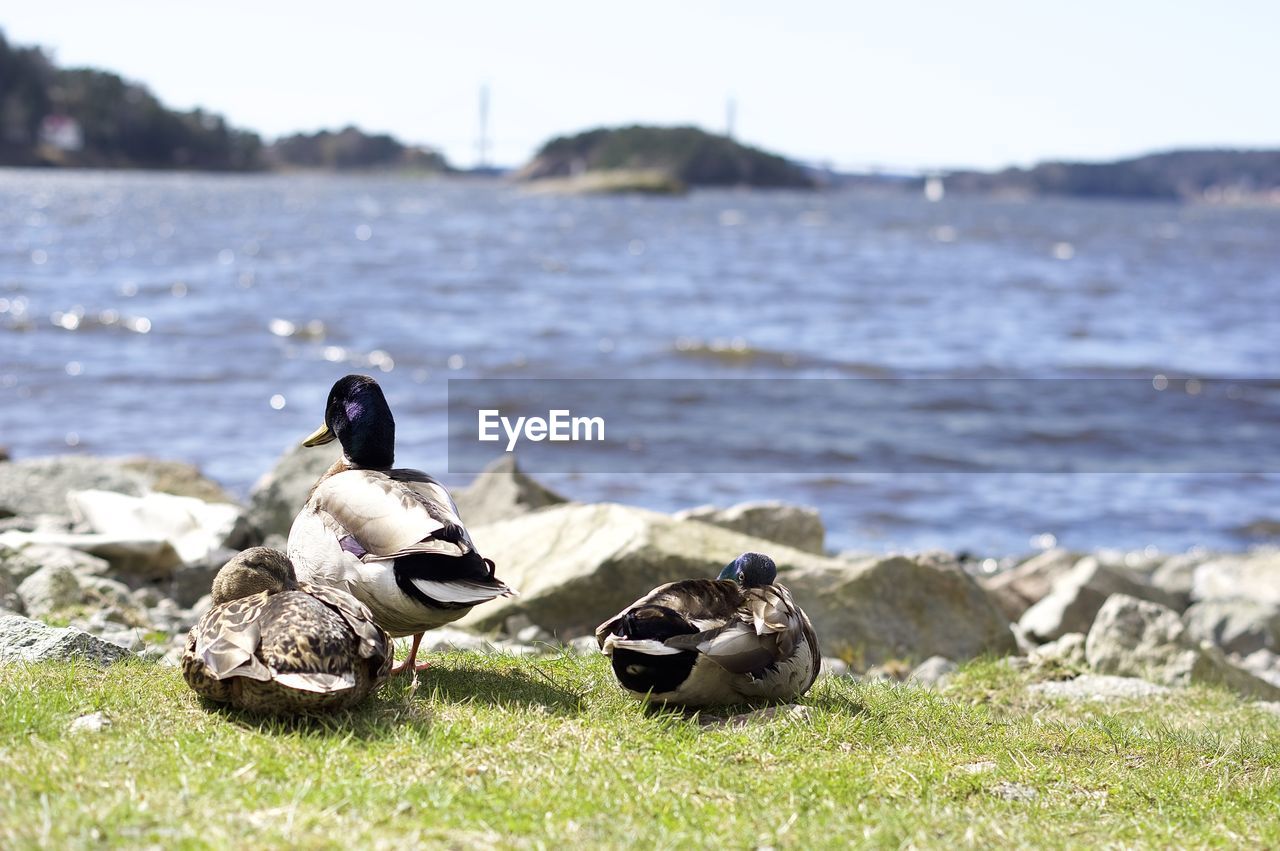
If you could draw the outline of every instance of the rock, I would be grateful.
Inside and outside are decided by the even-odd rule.
[[[1233,661],[1260,678],[1274,685],[1280,686],[1280,655],[1270,650],[1263,649],[1254,652],[1242,658],[1233,657]]]
[[[1029,655],[1031,662],[1036,665],[1043,666],[1083,667],[1087,665],[1087,661],[1085,649],[1086,637],[1083,633],[1068,633],[1059,638],[1033,649]]]
[[[448,627],[442,627],[425,633],[420,649],[429,652],[447,652],[452,651],[485,652],[491,651],[493,646],[492,642],[483,637],[467,631]]]
[[[21,616],[0,617],[0,662],[84,661],[100,665],[110,664],[130,656],[128,651],[80,630],[68,628],[57,629]]]
[[[1105,601],[1113,594],[1123,594],[1173,607],[1180,603],[1176,597],[1150,585],[1118,568],[1104,565],[1092,557],[1085,557],[1056,581],[1051,592],[1025,612],[1019,622],[1020,627],[1026,635],[1040,642],[1052,640],[1071,632],[1087,632]]]
[[[823,656],[821,665],[820,676],[845,676],[849,674],[850,670],[849,665],[844,661],[835,657]]]
[[[169,579],[160,581],[155,586],[158,592],[185,607],[192,606],[205,595],[210,593],[213,580],[219,569],[236,555],[236,551],[228,548],[217,548],[199,559],[187,563],[176,568]]]
[[[779,543],[804,552],[823,554],[825,531],[819,512],[814,508],[775,501],[759,501],[743,503],[723,509],[708,504],[678,512],[673,516],[678,520],[693,520],[733,530],[749,536]]]
[[[1165,560],[1152,574],[1150,578],[1151,584],[1189,603],[1195,570],[1202,564],[1214,558],[1214,555],[1204,550],[1193,550],[1186,553],[1172,556]]]
[[[162,493],[150,493],[137,497],[102,491],[72,491],[67,497],[74,518],[92,533],[116,536],[139,541],[168,541],[181,561],[192,561],[205,557],[226,538],[240,512],[236,505],[208,503],[195,498]]]
[[[1194,570],[1191,599],[1196,602],[1213,599],[1241,597],[1264,603],[1280,604],[1280,549],[1259,549],[1246,554],[1223,556],[1207,561]]]
[[[479,551],[496,562],[498,575],[520,592],[520,596],[478,605],[459,625],[496,630],[512,615],[521,614],[563,639],[593,632],[597,625],[661,583],[689,578],[711,578],[741,553],[754,550],[769,553],[778,564],[780,576],[813,621],[822,647],[830,653],[850,652],[865,666],[895,659],[942,655],[961,660],[985,653],[1006,653],[1015,646],[1006,621],[980,587],[962,570],[927,566],[903,557],[877,557],[851,563],[807,553],[703,523],[682,522],[656,512],[614,504],[570,505],[552,507],[507,521],[470,529]]]
[[[63,565],[70,567],[78,576],[105,575],[111,570],[107,560],[67,547],[28,543],[15,547],[0,544],[0,572],[7,572],[15,581],[19,582],[43,567]]]
[[[25,610],[29,616],[37,618],[46,616],[56,611],[77,605],[82,601],[82,589],[78,578],[73,570],[65,565],[50,565],[40,569],[26,578],[17,588],[17,593],[23,602]]]
[[[540,626],[534,624],[520,630],[515,636],[515,640],[520,643],[531,645],[537,643],[541,643],[545,644],[554,642],[555,638],[552,634]]]
[[[1028,608],[1049,594],[1056,580],[1072,568],[1080,559],[1080,554],[1056,547],[1043,552],[1023,562],[1009,571],[980,579],[980,584],[993,598],[997,605],[1010,621],[1017,621]]]
[[[138,496],[148,488],[147,477],[135,470],[126,469],[119,461],[89,456],[54,456],[0,464],[0,508],[16,515],[49,514],[70,518],[66,497],[68,492],[75,490],[97,489]]]
[[[0,611],[7,611],[20,614],[24,611],[24,607],[21,596],[17,593],[17,582],[4,570],[0,567]]]
[[[146,577],[169,576],[180,561],[178,553],[167,540],[129,538],[108,534],[36,533],[9,531],[0,534],[0,546],[21,549],[36,546],[79,550],[107,561],[111,572]]]
[[[112,723],[109,717],[104,712],[95,712],[77,717],[69,726],[69,731],[73,733],[97,733],[102,732],[110,728]]]
[[[1251,705],[1258,709],[1276,717],[1280,719],[1280,703],[1267,701],[1254,701]]]
[[[1218,598],[1195,603],[1183,615],[1183,620],[1191,637],[1197,641],[1210,641],[1229,653],[1247,655],[1256,651],[1280,649],[1280,605],[1243,598]]]
[[[941,656],[933,656],[923,662],[913,670],[907,678],[907,682],[927,687],[943,688],[959,666],[953,661]]]
[[[287,536],[294,519],[304,505],[311,489],[319,478],[341,457],[341,445],[336,441],[323,446],[307,448],[299,445],[287,451],[277,462],[274,467],[257,482],[251,492],[249,506],[238,525],[228,536],[225,545],[235,549],[240,549],[262,543],[268,535],[275,534]]]
[[[1177,614],[1165,606],[1117,593],[1104,604],[1087,636],[1086,653],[1088,664],[1099,673],[1141,677],[1163,685],[1182,686],[1203,684],[1225,686],[1243,695],[1265,699],[1280,699],[1280,689],[1244,669],[1231,664],[1217,648],[1207,643],[1197,644],[1187,631]]]
[[[1006,781],[997,784],[991,791],[994,795],[1006,801],[1026,803],[1034,800],[1038,797],[1038,793],[1032,786]]]
[[[1083,674],[1073,679],[1037,683],[1027,687],[1029,693],[1050,698],[1074,701],[1121,699],[1136,699],[1168,694],[1170,688],[1134,677],[1088,674]]]
[[[457,491],[453,495],[462,518],[469,527],[507,520],[535,510],[568,502],[566,498],[543,486],[519,470],[514,454],[507,454],[495,461],[479,474],[470,485]]]
[[[584,635],[570,640],[565,646],[573,653],[579,655],[595,655],[601,652],[597,641],[593,635]]]
[[[138,472],[147,480],[150,490],[182,497],[189,497],[208,503],[219,503],[237,505],[237,500],[215,482],[207,477],[195,466],[185,462],[144,457],[122,459],[120,465],[124,470]]]

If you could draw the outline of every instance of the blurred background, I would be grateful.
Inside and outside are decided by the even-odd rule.
[[[398,462],[447,475],[447,378],[1120,377],[1168,380],[1260,379],[1257,404],[1279,410],[1280,292],[1280,113],[1272,107],[1280,11],[1260,1],[1174,8],[1156,3],[1046,5],[1000,2],[881,8],[862,4],[652,3],[639,10],[597,4],[225,3],[200,8],[155,2],[46,2],[6,8],[0,21],[0,443],[15,459],[62,452],[187,459],[242,496],[283,451],[318,425],[331,382],[351,370],[378,376],[398,417]],[[576,500],[614,499],[664,510],[753,499],[798,501],[821,508],[834,549],[956,549],[993,557],[1060,543],[1074,548],[1239,549],[1280,538],[1280,477],[1267,470],[1213,474],[867,473],[852,459],[817,474],[785,434],[759,433],[761,451],[797,454],[794,475],[556,473],[546,482]],[[711,443],[727,429],[751,434],[751,410],[698,425]],[[1099,435],[1064,422],[1058,440],[1088,442]]]

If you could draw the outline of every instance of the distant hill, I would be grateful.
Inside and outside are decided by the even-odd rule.
[[[261,141],[258,134],[230,127],[221,116],[200,110],[183,112],[166,109],[145,86],[126,81],[116,74],[86,68],[58,69],[39,48],[11,46],[0,33],[0,165],[65,165],[106,167],[177,168],[240,170],[260,168]]]
[[[656,173],[688,186],[813,187],[814,181],[806,170],[780,156],[741,144],[728,137],[709,133],[694,127],[661,127],[637,125],[617,128],[601,128],[549,140],[517,175],[517,180],[536,181],[551,178],[568,178],[599,173],[635,173],[643,189]]]
[[[1045,162],[1027,169],[1011,168],[996,172],[958,171],[945,175],[946,191],[1014,195],[1047,195],[1165,200],[1280,200],[1280,150],[1247,150],[1209,149],[1169,151],[1111,162],[1093,163],[1069,162]]]
[[[281,138],[266,149],[266,161],[272,168],[289,169],[321,169],[336,170],[357,169],[380,170],[410,170],[440,172],[452,170],[445,159],[439,152],[421,147],[406,145],[387,134],[367,134],[355,127],[350,126],[335,132],[324,130],[311,134],[300,133]]]
[[[59,69],[39,47],[12,46],[0,32],[0,166],[58,166],[249,171],[271,168],[358,169],[448,170],[448,165],[438,152],[401,143],[389,135],[367,134],[354,127],[288,136],[267,147],[256,132],[230,127],[223,117],[200,109],[185,112],[168,109],[144,86],[109,72],[87,68]]]

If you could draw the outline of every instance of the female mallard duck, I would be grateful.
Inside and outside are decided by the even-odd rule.
[[[302,579],[346,590],[369,607],[377,624],[394,636],[414,636],[408,660],[393,669],[393,673],[427,667],[414,664],[423,632],[461,618],[476,604],[515,593],[494,576],[494,562],[479,556],[448,491],[432,477],[418,470],[393,468],[395,426],[391,411],[377,382],[367,376],[349,375],[334,384],[327,401],[324,424],[302,444],[311,447],[339,439],[345,455],[320,478],[291,528],[287,549]]]
[[[769,556],[746,552],[723,570],[717,580],[688,580],[662,585],[598,627],[595,634],[602,651],[611,657],[613,670],[621,685],[634,696],[658,702],[694,706],[794,699],[808,690],[819,673],[821,658],[816,636],[808,619],[783,585],[774,584],[777,566]]]
[[[190,632],[181,664],[185,680],[199,695],[246,710],[278,714],[345,708],[361,700],[388,677],[393,656],[391,638],[373,623],[369,610],[357,600],[341,591],[297,582],[293,567],[283,553],[265,547],[254,547],[239,554],[219,570],[212,587],[213,606]]]

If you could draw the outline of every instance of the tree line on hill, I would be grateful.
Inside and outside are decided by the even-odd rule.
[[[400,142],[386,134],[368,134],[354,127],[308,134],[299,133],[266,145],[256,132],[230,126],[223,116],[200,109],[183,112],[165,107],[146,87],[109,72],[86,68],[59,68],[41,48],[12,45],[0,31],[0,165],[29,166],[52,165],[111,168],[177,168],[223,171],[248,171],[278,168],[358,169],[403,168],[438,172],[449,168],[440,153]]]

